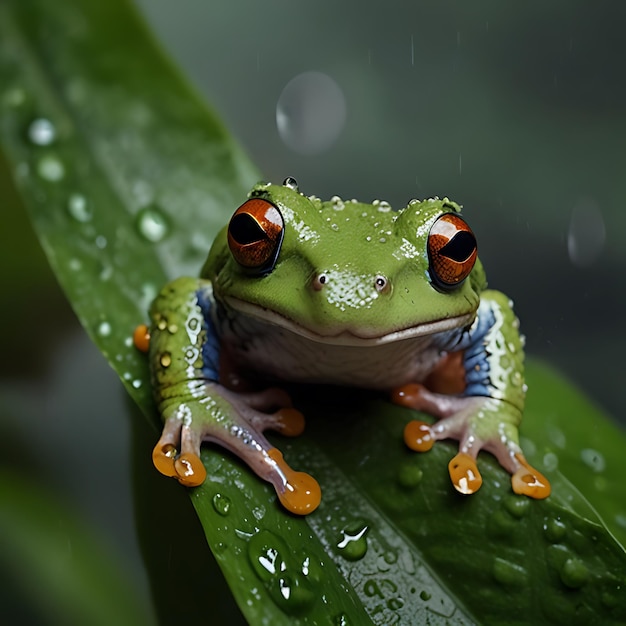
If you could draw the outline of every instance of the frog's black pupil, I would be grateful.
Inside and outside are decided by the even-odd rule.
[[[231,235],[235,241],[241,245],[246,245],[266,239],[266,234],[258,223],[253,217],[246,213],[241,213],[234,216],[231,220],[229,228]]]
[[[458,262],[462,262],[468,259],[474,251],[476,247],[476,240],[472,233],[465,231],[460,231],[445,245],[440,249],[439,254]]]

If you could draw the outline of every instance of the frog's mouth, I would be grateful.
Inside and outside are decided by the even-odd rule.
[[[320,332],[297,323],[281,314],[269,309],[231,297],[225,297],[226,302],[229,307],[238,312],[247,316],[281,328],[315,342],[333,345],[358,346],[370,346],[386,344],[421,337],[437,334],[470,325],[475,317],[474,313],[425,322],[380,333],[364,328],[345,327],[336,332],[331,329],[327,332]]]

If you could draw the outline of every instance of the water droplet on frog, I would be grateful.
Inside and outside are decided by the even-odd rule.
[[[424,601],[427,601],[431,599],[432,598],[432,594],[431,594],[425,590],[422,590],[419,595],[420,599]]]
[[[84,223],[90,221],[92,218],[92,214],[90,210],[86,198],[81,194],[77,193],[73,193],[68,197],[67,208],[68,212],[73,219],[79,222]]]
[[[139,232],[148,242],[157,243],[163,240],[169,232],[169,224],[165,215],[156,206],[152,205],[139,211],[136,218],[136,224]]]
[[[319,154],[329,149],[339,136],[345,124],[346,118],[346,103],[342,90],[334,80],[324,73],[313,71],[298,74],[285,86],[278,100],[276,110],[276,122],[279,134],[284,143],[295,152],[308,155]]]
[[[27,133],[29,140],[34,144],[38,146],[47,146],[52,144],[56,138],[56,128],[50,121],[44,118],[37,118],[31,122],[28,128]]]
[[[384,201],[379,201],[378,206],[378,211],[383,213],[390,212],[392,208],[390,204],[386,201],[382,200]]]
[[[50,154],[42,157],[38,162],[36,171],[40,177],[49,182],[58,182],[64,178],[65,174],[65,168],[62,162],[55,156]]]
[[[339,211],[343,210],[345,208],[345,204],[343,200],[338,196],[337,197],[336,195],[331,197],[330,201],[334,210]]]
[[[354,522],[346,526],[342,531],[342,537],[337,544],[337,547],[343,557],[348,560],[355,561],[364,557],[367,551],[367,543],[366,534],[370,527],[362,522]]]
[[[283,182],[283,186],[287,187],[295,191],[299,191],[298,184],[295,178],[291,177],[287,177]]]
[[[581,451],[581,458],[584,463],[595,472],[601,472],[605,470],[606,464],[605,459],[601,453],[593,449],[588,448]]]
[[[582,198],[574,208],[571,215],[567,238],[568,251],[571,262],[578,267],[590,267],[597,259],[603,250],[606,238],[606,230],[603,216],[596,201],[590,198]]]
[[[99,325],[97,329],[97,334],[101,337],[106,337],[110,336],[112,329],[112,328],[109,322],[104,321],[99,324]]]
[[[214,509],[219,515],[223,516],[227,516],[230,510],[231,502],[229,498],[217,492],[212,499],[212,504]]]

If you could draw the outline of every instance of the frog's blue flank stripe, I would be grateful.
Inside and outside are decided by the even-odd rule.
[[[485,347],[486,339],[496,322],[495,315],[492,308],[487,304],[481,303],[477,317],[468,334],[469,344],[465,349],[464,358],[464,367],[466,374],[466,388],[463,395],[474,396],[491,396],[493,387],[490,377],[489,355]]]
[[[202,357],[204,365],[202,369],[204,377],[208,380],[215,381],[219,381],[220,343],[213,320],[212,310],[215,305],[210,288],[196,290],[196,295],[198,304],[202,313],[204,329],[206,332],[206,338],[202,346]]]

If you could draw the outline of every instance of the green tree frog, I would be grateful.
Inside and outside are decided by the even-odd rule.
[[[514,492],[542,499],[550,494],[549,482],[526,462],[517,440],[524,401],[523,344],[510,300],[498,291],[487,290],[485,274],[477,255],[476,241],[457,204],[447,199],[413,200],[396,212],[385,202],[362,203],[334,198],[325,202],[300,192],[294,179],[288,177],[282,185],[258,183],[215,240],[199,278],[184,277],[172,281],[161,290],[150,308],[150,327],[138,327],[134,342],[149,353],[153,389],[165,427],[152,455],[156,469],[188,486],[200,485],[207,475],[199,456],[202,441],[213,441],[239,456],[261,478],[272,484],[283,507],[296,514],[308,514],[318,506],[322,492],[313,476],[293,470],[262,433],[269,428],[285,435],[298,435],[304,428],[304,416],[292,406],[288,393],[276,387],[247,392],[237,388],[239,379],[254,376],[269,381],[323,383],[372,388],[389,393],[393,402],[439,417],[433,426],[415,419],[407,423],[403,440],[412,450],[427,451],[438,439],[453,438],[459,440],[459,452],[448,465],[453,486],[464,495],[476,492],[483,483],[475,459],[482,448],[492,453],[510,474]]]

